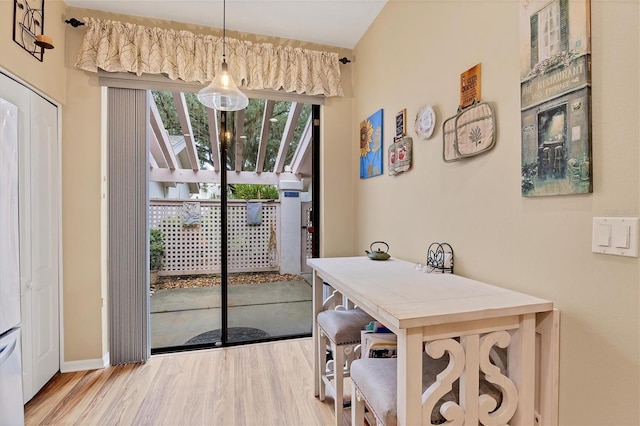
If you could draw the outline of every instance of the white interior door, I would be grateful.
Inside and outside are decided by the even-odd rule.
[[[25,155],[25,164],[28,168],[24,173],[29,175],[30,189],[28,197],[30,207],[22,216],[31,232],[24,255],[25,259],[30,259],[30,268],[25,270],[26,296],[23,300],[23,308],[26,303],[32,305],[22,313],[31,318],[32,380],[32,397],[60,368],[59,317],[59,211],[58,130],[57,107],[31,91],[31,144]]]
[[[29,401],[60,368],[59,293],[59,242],[60,236],[59,223],[60,181],[58,151],[58,114],[57,107],[29,89],[0,73],[0,96],[18,106],[19,170],[20,265],[21,287],[22,349],[24,402]]]

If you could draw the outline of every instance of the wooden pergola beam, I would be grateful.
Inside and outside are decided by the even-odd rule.
[[[176,110],[181,127],[186,146],[185,147],[191,170],[200,170],[199,160],[196,148],[190,119],[185,97],[183,92],[176,92],[172,92]]]
[[[167,132],[162,121],[156,104],[152,96],[150,98],[150,122],[153,132],[156,137],[168,168],[174,171],[177,167],[177,161]]]
[[[221,176],[220,172],[209,170],[203,170],[195,171],[188,169],[177,169],[172,171],[168,169],[150,169],[149,180],[153,182],[197,183],[219,183]],[[228,184],[252,184],[277,185],[280,180],[294,180],[298,181],[302,178],[291,173],[283,173],[279,174],[268,172],[257,173],[255,172],[246,172],[237,173],[233,171],[227,171],[227,178]]]
[[[302,110],[303,104],[294,102],[291,105],[284,130],[278,154],[275,161],[274,170],[275,173],[279,173],[283,172],[285,164],[284,164],[294,133],[296,127]]]
[[[291,165],[291,172],[296,175],[300,174],[306,159],[310,155],[311,151],[312,131],[312,118],[310,115],[306,124],[299,143],[293,157]]]
[[[291,145],[304,104],[292,103],[288,113],[273,172],[264,172],[267,148],[272,128],[272,121],[276,100],[265,100],[259,140],[255,171],[243,171],[245,143],[243,136],[245,131],[244,124],[246,111],[237,111],[235,119],[235,159],[232,170],[227,170],[227,166],[220,157],[220,126],[217,111],[207,108],[206,112],[209,129],[209,141],[211,148],[211,159],[213,170],[201,169],[185,96],[181,92],[172,92],[185,143],[184,148],[180,145],[179,149],[187,150],[179,156],[183,163],[190,163],[188,168],[182,169],[169,136],[161,120],[159,111],[154,101],[150,102],[150,141],[149,178],[151,182],[160,182],[167,186],[175,186],[180,183],[188,184],[191,189],[198,183],[221,183],[221,171],[226,170],[227,182],[231,184],[251,184],[278,185],[281,180],[301,180],[308,172],[311,148],[312,120],[307,121],[290,165],[285,165],[286,159],[291,153]]]
[[[156,164],[156,168],[168,168],[167,163],[162,150],[159,142],[154,131],[153,130],[151,125],[149,123],[149,134],[150,154],[150,158],[153,159]]]
[[[149,163],[150,169],[157,169],[159,168],[158,164],[155,159],[153,155],[149,155]]]
[[[151,170],[166,169],[168,170],[167,164],[161,149],[160,144],[150,124],[149,125],[149,136],[150,152],[149,159]],[[162,182],[165,186],[170,187],[174,187],[177,185],[173,182]]]
[[[265,107],[263,117],[262,128],[260,138],[257,158],[256,163],[256,172],[260,174],[263,170],[265,161],[267,144],[269,139],[269,134],[271,122],[270,120],[272,117],[275,104],[275,101],[267,100],[265,103]]]

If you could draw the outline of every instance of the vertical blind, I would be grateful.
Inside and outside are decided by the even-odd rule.
[[[112,365],[147,361],[150,356],[149,322],[148,215],[148,188],[147,184],[148,166],[148,143],[147,139],[148,107],[148,92],[144,90],[108,88],[108,227],[109,321],[110,357]]]

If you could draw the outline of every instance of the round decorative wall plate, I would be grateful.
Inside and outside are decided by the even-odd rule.
[[[434,111],[430,105],[425,105],[419,109],[416,115],[415,126],[415,132],[420,138],[427,139],[431,136],[435,127],[435,123],[436,119]]]

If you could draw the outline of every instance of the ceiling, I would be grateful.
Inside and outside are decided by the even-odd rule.
[[[350,49],[354,47],[388,0],[226,0],[226,28],[230,30],[284,38]],[[216,0],[64,0],[67,5],[77,7],[151,18],[181,22],[218,28],[222,28],[223,1]]]

